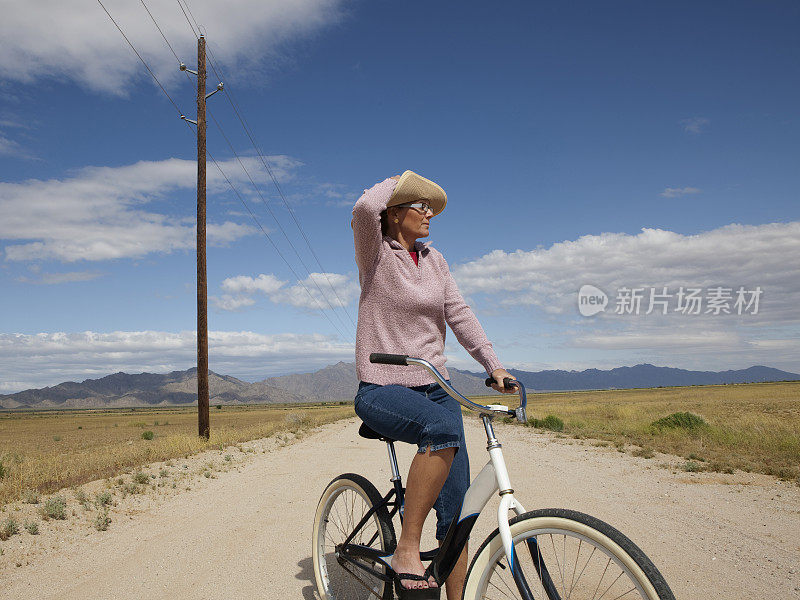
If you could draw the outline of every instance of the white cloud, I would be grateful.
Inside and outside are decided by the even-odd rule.
[[[360,295],[360,287],[357,282],[346,275],[334,273],[315,273],[311,272],[309,277],[294,285],[280,290],[270,296],[273,301],[289,304],[296,307],[311,309],[328,308],[329,304],[334,308],[341,308],[348,305]]]
[[[748,290],[760,286],[763,290],[759,315],[748,315],[751,323],[796,322],[800,320],[796,299],[800,293],[800,263],[789,258],[800,255],[800,221],[753,226],[733,224],[694,235],[684,235],[666,230],[645,228],[639,234],[607,233],[583,236],[576,240],[557,243],[548,248],[507,253],[497,249],[476,260],[452,268],[463,294],[490,294],[493,302],[508,306],[517,305],[534,306],[552,314],[577,314],[577,290],[584,284],[593,284],[610,295],[610,309],[615,306],[612,296],[621,287],[667,287],[674,293],[680,285],[707,288],[714,286],[745,286]],[[608,310],[597,317],[613,318]],[[685,315],[671,315],[683,319],[692,318]]]
[[[290,286],[285,281],[281,281],[272,274],[261,274],[254,278],[242,275],[226,278],[220,286],[225,293],[220,297],[213,297],[212,301],[216,307],[222,310],[233,311],[255,304],[254,295],[259,294],[266,296],[274,303],[285,304],[300,308],[315,310],[347,307],[360,293],[360,288],[357,282],[347,275],[335,273],[311,273],[309,277]]]
[[[196,186],[196,161],[172,158],[160,161],[143,161],[120,167],[87,167],[68,178],[45,180],[32,179],[17,183],[0,183],[0,239],[22,241],[5,247],[5,260],[21,261],[53,259],[65,262],[140,257],[153,252],[171,252],[195,247],[195,229],[190,210],[182,217],[174,217],[147,210],[146,205],[152,201],[166,199],[179,192],[190,193]],[[231,222],[207,224],[208,244],[227,244],[257,231],[252,225]],[[220,162],[222,168],[234,184],[240,183],[243,190],[250,183],[236,160]],[[209,166],[207,179],[209,195],[229,190],[228,186],[217,170]],[[299,163],[288,157],[269,157],[282,177],[288,178]],[[264,173],[258,158],[244,157],[242,161],[252,176]]]
[[[19,334],[0,334],[0,371],[6,378],[0,384],[0,389],[8,393],[28,388],[99,377],[118,371],[131,373],[146,372],[166,372],[186,369],[196,365],[196,332],[120,331],[101,333],[88,331],[79,333],[54,332],[29,335]],[[354,349],[352,345],[321,334],[295,334],[289,333],[266,335],[248,331],[209,331],[209,365],[213,371],[251,381],[274,375],[311,371],[341,360],[352,361]]]
[[[47,273],[42,273],[36,278],[21,277],[17,280],[24,283],[29,283],[49,285],[55,285],[64,283],[88,281],[101,277],[103,273],[91,271],[77,271],[75,272]]]
[[[242,275],[225,279],[221,285],[222,289],[231,294],[252,294],[258,292],[264,293],[268,295],[275,292],[286,283],[281,281],[271,274],[261,274],[254,278]]]
[[[18,143],[0,134],[0,156],[17,156],[22,157],[26,156]]]
[[[643,229],[640,234],[605,233],[557,243],[548,248],[508,253],[496,250],[476,260],[452,267],[462,292],[469,294],[483,314],[498,310],[518,316],[520,323],[531,323],[531,308],[537,318],[535,327],[545,334],[537,334],[539,357],[559,355],[574,364],[613,363],[617,365],[644,362],[693,369],[717,369],[740,368],[761,364],[799,371],[797,357],[800,353],[800,264],[793,257],[800,255],[800,221],[749,226],[733,224],[691,236],[658,229]],[[762,288],[758,314],[707,314],[709,289],[719,286],[730,287],[734,299],[739,285],[748,290]],[[591,317],[580,317],[577,306],[578,289],[584,284],[595,285],[609,295],[608,309]],[[681,286],[701,288],[704,301],[701,314],[682,314],[674,310],[678,304],[675,295]],[[615,314],[621,287],[644,288],[640,314]],[[671,295],[666,316],[657,309],[646,316],[651,288],[660,294],[664,286]],[[521,362],[534,360],[511,347],[507,352]]]
[[[693,117],[679,121],[686,133],[699,134],[710,124],[710,119],[703,117]]]
[[[212,304],[221,310],[226,311],[235,312],[254,305],[256,301],[253,297],[249,296],[239,295],[224,294],[220,297],[212,296],[211,298]]]
[[[137,77],[150,77],[99,4],[78,5],[60,0],[38,0],[18,3],[4,10],[0,26],[0,74],[5,78],[28,83],[40,78],[70,78],[97,90],[119,94]],[[230,0],[223,2],[212,0],[192,0],[190,9],[200,25],[208,27],[208,42],[218,60],[232,72],[247,73],[247,79],[252,80],[253,72],[287,60],[281,49],[287,43],[316,32],[340,19],[339,2],[335,0]],[[105,0],[105,6],[163,83],[168,84],[184,77],[178,70],[174,58],[141,4],[119,0]],[[196,61],[196,41],[177,2],[148,2],[149,8],[180,58],[189,66]]]
[[[668,198],[672,198],[692,194],[696,194],[701,192],[701,190],[697,188],[692,187],[674,188],[666,187],[664,191],[660,193],[660,196]]]

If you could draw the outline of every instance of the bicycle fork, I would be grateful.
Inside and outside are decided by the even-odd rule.
[[[490,457],[489,461],[470,487],[465,498],[465,506],[469,511],[480,512],[493,494],[497,491],[501,497],[497,512],[499,532],[508,564],[522,600],[534,600],[528,583],[516,557],[511,533],[509,511],[513,511],[518,516],[527,511],[514,496],[502,451],[502,447],[495,436],[490,417],[481,416],[487,436],[487,447]],[[528,539],[527,544],[535,568],[549,600],[562,600],[552,581],[535,539]],[[476,492],[470,500],[471,507],[467,507],[468,498],[474,487]],[[482,502],[477,511],[473,502]],[[477,493],[482,488],[483,493]]]

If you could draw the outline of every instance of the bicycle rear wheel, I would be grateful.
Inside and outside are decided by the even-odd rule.
[[[595,600],[599,599],[642,600],[674,600],[674,596],[663,578],[651,561],[634,543],[617,530],[600,520],[585,514],[565,509],[543,509],[525,513],[510,520],[514,549],[515,569],[520,568],[535,599],[560,600]],[[464,600],[521,598],[507,561],[498,530],[494,530],[478,550],[467,573]]]
[[[348,473],[335,478],[327,487],[319,502],[314,522],[312,559],[317,587],[321,600],[358,600],[376,597],[385,600],[392,600],[392,585],[346,561],[340,561],[336,554],[335,545],[343,543],[371,507],[380,503],[383,499],[373,484],[360,475]],[[371,546],[387,554],[393,551],[396,544],[394,530],[386,507],[380,507],[353,538],[352,543]],[[385,569],[380,563],[365,562],[364,565],[384,573]]]

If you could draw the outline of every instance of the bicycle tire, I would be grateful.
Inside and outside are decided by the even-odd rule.
[[[534,598],[582,600],[601,597],[608,598],[659,600],[674,600],[674,596],[663,577],[647,556],[627,537],[605,522],[580,512],[564,509],[541,509],[522,514],[510,520],[515,559],[522,568]],[[462,598],[467,600],[520,597],[508,567],[498,529],[494,530],[477,551],[468,571]],[[554,583],[555,593],[545,591],[533,560],[533,553],[525,542],[531,538],[537,541],[540,554],[536,560],[545,565]]]
[[[342,543],[370,508],[380,503],[383,498],[372,483],[361,475],[347,473],[337,477],[330,482],[320,498],[314,521],[312,559],[317,589],[321,600],[360,600],[375,596],[383,600],[391,600],[393,595],[391,582],[386,582],[352,565],[352,572],[343,567],[336,558],[333,548],[336,544]],[[387,510],[385,506],[378,509],[354,539],[355,543],[367,544],[371,537],[376,537],[371,545],[387,553],[392,553],[396,545],[394,529]],[[369,564],[375,569],[380,565]]]

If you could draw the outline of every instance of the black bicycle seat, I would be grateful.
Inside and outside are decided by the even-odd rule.
[[[382,435],[375,431],[363,422],[360,427],[358,433],[362,437],[368,439],[376,439],[388,442],[397,441]]]

